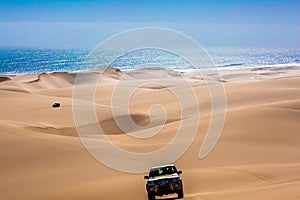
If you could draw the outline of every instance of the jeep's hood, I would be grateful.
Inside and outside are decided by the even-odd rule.
[[[176,178],[180,176],[176,173],[173,174],[171,174],[159,176],[149,178],[148,182],[149,181],[154,181],[162,179],[167,179]]]

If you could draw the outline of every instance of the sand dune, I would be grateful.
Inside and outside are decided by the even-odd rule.
[[[172,140],[180,124],[186,122],[189,129],[189,120],[196,117],[200,119],[197,135],[192,145],[175,164],[183,171],[185,199],[195,200],[210,199],[299,199],[300,177],[300,128],[299,124],[300,114],[300,67],[290,67],[270,68],[263,67],[251,69],[231,70],[220,70],[221,79],[214,76],[211,78],[224,83],[227,101],[226,119],[221,137],[213,151],[203,160],[198,159],[199,150],[211,119],[211,106],[209,93],[202,78],[195,74],[184,74],[161,69],[151,69],[134,71],[126,73],[112,68],[90,72],[84,72],[79,84],[83,89],[91,84],[92,79],[102,76],[102,85],[97,86],[95,108],[99,124],[103,127],[110,140],[120,147],[133,152],[147,152],[160,148]],[[1,76],[0,81],[0,134],[0,195],[2,199],[138,199],[146,199],[144,174],[129,174],[116,171],[105,166],[91,156],[80,141],[74,123],[72,110],[73,86],[77,75],[67,72],[18,76]],[[149,115],[149,110],[154,103],[162,105],[167,113],[165,125],[157,135],[147,140],[134,139],[126,134],[117,125],[111,109],[118,109],[111,103],[111,97],[117,84],[121,84],[121,91],[138,87],[131,99],[129,105],[130,113],[120,113],[117,118],[131,117],[134,122],[147,128],[150,132],[160,125],[162,116],[158,113],[152,113],[152,122]],[[186,89],[178,79],[183,77],[188,81],[197,95],[201,115],[192,115],[196,105],[183,105],[188,116],[181,120],[179,104],[171,90],[172,88],[184,93]],[[61,108],[52,108],[53,102],[61,102]],[[133,127],[129,127],[130,132],[144,133]],[[148,79],[149,83],[141,86],[143,79]],[[155,80],[160,80],[165,84],[156,84]]]

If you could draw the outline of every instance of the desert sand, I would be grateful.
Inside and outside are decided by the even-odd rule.
[[[221,79],[215,80],[222,82],[226,90],[226,119],[220,139],[211,153],[203,160],[198,159],[198,153],[210,121],[210,97],[202,78],[192,74],[183,74],[191,84],[198,97],[198,101],[201,111],[199,127],[193,143],[183,156],[174,163],[178,168],[183,170],[184,195],[186,200],[219,199],[227,200],[240,199],[279,199],[300,199],[300,67],[290,66],[288,67],[262,67],[242,69],[220,70]],[[72,105],[73,84],[77,75],[70,73],[47,73],[41,74],[18,76],[1,76],[0,84],[0,197],[5,200],[22,199],[41,199],[45,200],[62,199],[113,199],[120,200],[147,199],[143,174],[132,174],[116,171],[105,166],[90,155],[80,140],[73,120]],[[181,121],[177,102],[168,89],[172,87],[181,87],[175,83],[178,74],[163,69],[126,72],[110,69],[103,71],[86,72],[86,81],[82,82],[82,87],[89,85],[89,77],[103,74],[103,84],[97,88],[95,106],[100,124],[111,141],[122,148],[136,152],[146,152],[162,147],[172,139]],[[135,122],[143,127],[150,123],[148,110],[150,106],[157,103],[164,105],[168,114],[165,126],[158,135],[153,137],[150,141],[133,139],[129,137],[117,127],[112,116],[110,102],[113,89],[120,79],[126,80],[124,87],[136,87],[140,80],[149,78],[164,79],[171,76],[172,80],[165,88],[151,83],[139,88],[130,103],[130,114]],[[53,102],[60,102],[62,107],[52,108]]]

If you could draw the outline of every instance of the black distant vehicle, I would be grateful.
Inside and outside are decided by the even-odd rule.
[[[52,104],[53,109],[54,108],[56,108],[60,107],[60,103],[56,102]]]
[[[182,180],[180,176],[181,173],[182,175],[182,171],[177,171],[176,167],[172,164],[169,165],[165,165],[161,166],[153,167],[150,169],[149,176],[145,176],[144,178],[147,179],[146,189],[148,194],[148,199],[151,200],[155,200],[156,196],[160,196],[177,193],[179,199],[184,197]]]

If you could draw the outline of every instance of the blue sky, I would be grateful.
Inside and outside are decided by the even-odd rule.
[[[91,1],[87,0],[64,1],[52,0],[37,1],[19,0],[0,0],[0,46],[34,47],[45,48],[92,48],[100,42],[113,34],[132,28],[137,28],[149,26],[156,26],[174,29],[190,36],[206,47],[218,47],[229,46],[246,47],[277,48],[285,47],[300,48],[300,0],[229,0],[225,1],[217,0],[184,0],[180,1],[172,0],[159,1],[151,0],[130,1],[118,0]]]

